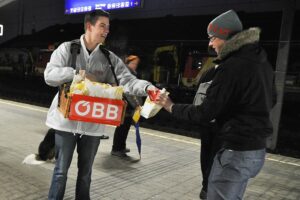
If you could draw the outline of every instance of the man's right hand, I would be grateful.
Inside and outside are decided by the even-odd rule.
[[[174,104],[168,95],[170,93],[166,92],[161,92],[156,99],[155,103],[157,103],[157,104],[162,106],[163,108],[164,106],[164,109],[171,113],[172,113],[172,107]]]

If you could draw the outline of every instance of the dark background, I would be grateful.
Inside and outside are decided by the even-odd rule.
[[[178,84],[178,76],[184,72],[185,63],[189,52],[194,51],[199,52],[198,57],[207,57],[207,41],[206,26],[217,14],[201,14],[189,16],[185,15],[180,16],[170,14],[158,17],[148,17],[126,19],[125,15],[131,11],[121,13],[119,18],[116,10],[112,14],[110,33],[106,43],[107,47],[121,57],[127,54],[136,54],[140,56],[142,61],[139,67],[139,73],[142,78],[153,81],[152,69],[155,64],[154,59],[154,53],[157,48],[168,45],[176,45],[179,64],[179,72],[173,75],[168,82],[156,82],[158,86],[165,87],[171,92],[171,96],[174,101],[180,103],[191,103],[197,87],[186,87],[182,83]],[[10,39],[0,43],[0,97],[7,99],[49,107],[57,88],[51,88],[45,84],[42,73],[36,73],[34,67],[44,62],[44,67],[52,52],[48,50],[50,44],[56,47],[62,42],[78,38],[83,32],[83,25],[81,21],[72,23],[50,24],[42,29],[37,31],[34,26],[29,34],[18,34]],[[300,118],[299,106],[300,98],[300,11],[296,10],[294,20],[290,51],[286,76],[284,95],[277,146],[273,152],[284,154],[300,158],[300,129],[298,125]],[[277,56],[282,15],[282,11],[272,11],[248,12],[238,9],[238,13],[245,28],[256,26],[262,28],[261,39],[262,46],[266,49],[270,61],[275,69]],[[158,115],[148,120],[143,120],[143,126],[193,137],[200,138],[195,127],[191,124],[173,119],[165,111],[161,111]],[[1,59],[1,54],[11,52],[18,57],[15,62]],[[167,64],[172,61],[169,54],[164,54],[161,59]],[[4,70],[3,66],[11,66],[11,70]],[[79,15],[73,18],[82,18],[84,15]],[[10,9],[9,5],[0,9]]]

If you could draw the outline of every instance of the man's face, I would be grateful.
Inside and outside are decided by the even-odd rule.
[[[109,26],[110,26],[109,22],[109,18],[107,17],[102,16],[98,18],[95,24],[95,25],[90,24],[92,23],[87,23],[87,31],[90,32],[90,33],[92,40],[98,43],[104,43],[105,40],[109,32]]]
[[[210,36],[209,39],[209,46],[215,50],[218,55],[219,55],[220,52],[224,45],[225,41],[225,40],[212,36]]]

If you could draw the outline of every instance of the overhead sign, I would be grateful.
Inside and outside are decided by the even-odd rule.
[[[3,35],[4,30],[3,32],[4,28],[4,27],[1,23],[0,26],[0,36],[4,36]]]
[[[105,10],[120,9],[129,8],[142,7],[142,4],[143,0],[65,0],[65,14],[72,14],[88,12],[94,10],[98,10],[100,9]]]

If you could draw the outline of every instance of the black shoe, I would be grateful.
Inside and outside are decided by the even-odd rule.
[[[101,138],[99,139],[109,139],[109,136],[103,135],[99,137]]]
[[[113,151],[112,149],[111,154],[111,155],[121,157],[127,157],[127,154],[123,151]]]
[[[207,192],[206,191],[202,189],[199,195],[200,199],[205,200],[207,199]]]
[[[128,148],[127,148],[120,150],[116,150],[112,149],[112,151],[118,151],[126,153],[129,153],[130,151],[130,149]]]

